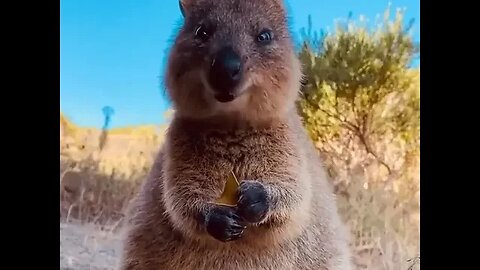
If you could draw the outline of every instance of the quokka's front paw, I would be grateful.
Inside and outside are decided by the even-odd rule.
[[[211,208],[206,217],[206,227],[207,231],[211,236],[220,241],[225,242],[231,241],[239,239],[242,235],[246,226],[242,221],[241,217],[236,214],[235,208],[226,206],[216,205]]]
[[[262,221],[266,216],[268,212],[270,205],[266,188],[261,182],[255,181],[242,181],[238,190],[238,201],[237,205],[238,211],[239,216],[243,218],[246,221],[252,223],[257,223]]]

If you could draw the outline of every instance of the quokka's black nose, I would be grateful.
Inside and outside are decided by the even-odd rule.
[[[214,91],[221,95],[233,95],[235,88],[241,80],[242,76],[242,67],[241,58],[238,53],[235,52],[231,46],[222,48],[215,56],[212,61],[211,68],[209,74],[209,82]]]

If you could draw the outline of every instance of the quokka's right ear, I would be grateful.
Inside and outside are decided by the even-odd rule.
[[[179,7],[183,17],[186,17],[188,15],[190,8],[192,4],[195,0],[179,0]]]

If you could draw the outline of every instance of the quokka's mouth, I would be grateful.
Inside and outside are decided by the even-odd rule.
[[[210,97],[215,99],[217,102],[224,103],[228,103],[233,101],[245,94],[250,86],[250,81],[244,81],[240,82],[237,86],[230,88],[225,88],[220,90],[216,90],[212,88],[212,87],[208,81],[205,76],[201,76],[201,80],[204,86],[206,91]]]
[[[220,102],[223,103],[231,102],[232,101],[236,98],[234,94],[230,93],[220,93],[215,95],[215,99]]]

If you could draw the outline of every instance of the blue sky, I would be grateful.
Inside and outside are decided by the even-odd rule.
[[[170,106],[163,93],[161,82],[167,49],[172,40],[172,36],[181,22],[181,15],[178,9],[178,0],[61,0],[60,28],[60,110],[78,125],[85,126],[101,127],[103,123],[102,108],[107,105],[114,108],[115,113],[112,117],[111,127],[151,124],[160,124],[163,120],[163,112]],[[314,30],[333,28],[335,19],[346,18],[351,11],[355,20],[362,14],[373,22],[377,14],[382,14],[390,2],[393,11],[397,8],[407,8],[405,15],[405,23],[412,18],[416,19],[413,31],[415,40],[420,41],[420,22],[419,0],[289,0],[290,16],[292,20],[292,30],[297,34],[302,27],[307,27],[308,15],[312,16]]]

